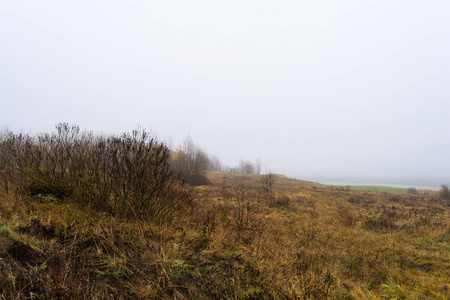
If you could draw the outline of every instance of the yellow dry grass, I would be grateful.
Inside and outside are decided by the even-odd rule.
[[[311,183],[277,177],[269,206],[261,200],[258,177],[216,173],[207,173],[214,185],[195,188],[195,202],[181,212],[175,221],[157,225],[150,222],[122,219],[78,205],[68,200],[55,203],[45,203],[9,192],[0,194],[0,240],[4,245],[0,250],[0,294],[7,299],[71,299],[283,299],[446,299],[450,297],[450,236],[449,221],[450,205],[437,199],[432,193],[415,195],[390,195],[374,192],[329,190],[317,188]]]

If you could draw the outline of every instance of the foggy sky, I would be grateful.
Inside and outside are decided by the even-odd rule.
[[[255,0],[153,1],[24,1],[6,0],[0,2],[0,128],[33,133],[53,130],[56,123],[65,121],[96,132],[119,133],[141,126],[150,129],[162,139],[178,144],[189,134],[195,142],[230,166],[236,166],[241,159],[252,160],[261,159],[265,167],[275,172],[298,178],[323,181],[394,183],[422,185],[437,185],[450,182],[450,1],[320,1]]]

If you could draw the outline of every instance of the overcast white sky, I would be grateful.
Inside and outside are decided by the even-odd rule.
[[[28,1],[4,0],[0,3],[0,128],[33,133],[52,130],[57,122],[66,121],[97,132],[117,133],[134,129],[138,124],[177,144],[188,134],[209,153],[217,156],[228,166],[238,165],[240,159],[262,160],[264,165],[276,172],[303,179],[327,181],[362,181],[433,185],[450,182],[450,1],[416,1],[412,0],[386,1],[259,0],[189,1]]]

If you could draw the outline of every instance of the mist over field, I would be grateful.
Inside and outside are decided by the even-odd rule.
[[[1,1],[0,6],[0,128],[32,133],[53,131],[57,122],[68,122],[98,133],[120,133],[141,126],[148,129],[174,148],[188,135],[209,154],[218,157],[224,165],[234,167],[242,160],[261,160],[263,169],[301,179],[324,182],[398,184],[416,186],[437,186],[450,183],[450,86],[447,81],[450,76],[450,2],[397,1],[393,2],[357,1],[196,1],[151,2],[79,1],[71,3]]]

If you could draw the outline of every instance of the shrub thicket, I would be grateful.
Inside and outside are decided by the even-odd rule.
[[[0,149],[1,175],[7,183],[18,185],[18,190],[31,196],[42,194],[51,194],[61,199],[65,198],[82,203],[118,216],[161,221],[167,219],[179,210],[179,205],[189,200],[189,190],[186,185],[173,176],[170,166],[170,151],[166,145],[153,138],[143,128],[116,136],[96,136],[91,132],[81,132],[78,126],[61,123],[56,126],[57,132],[41,134],[35,137],[9,132],[3,136]]]

